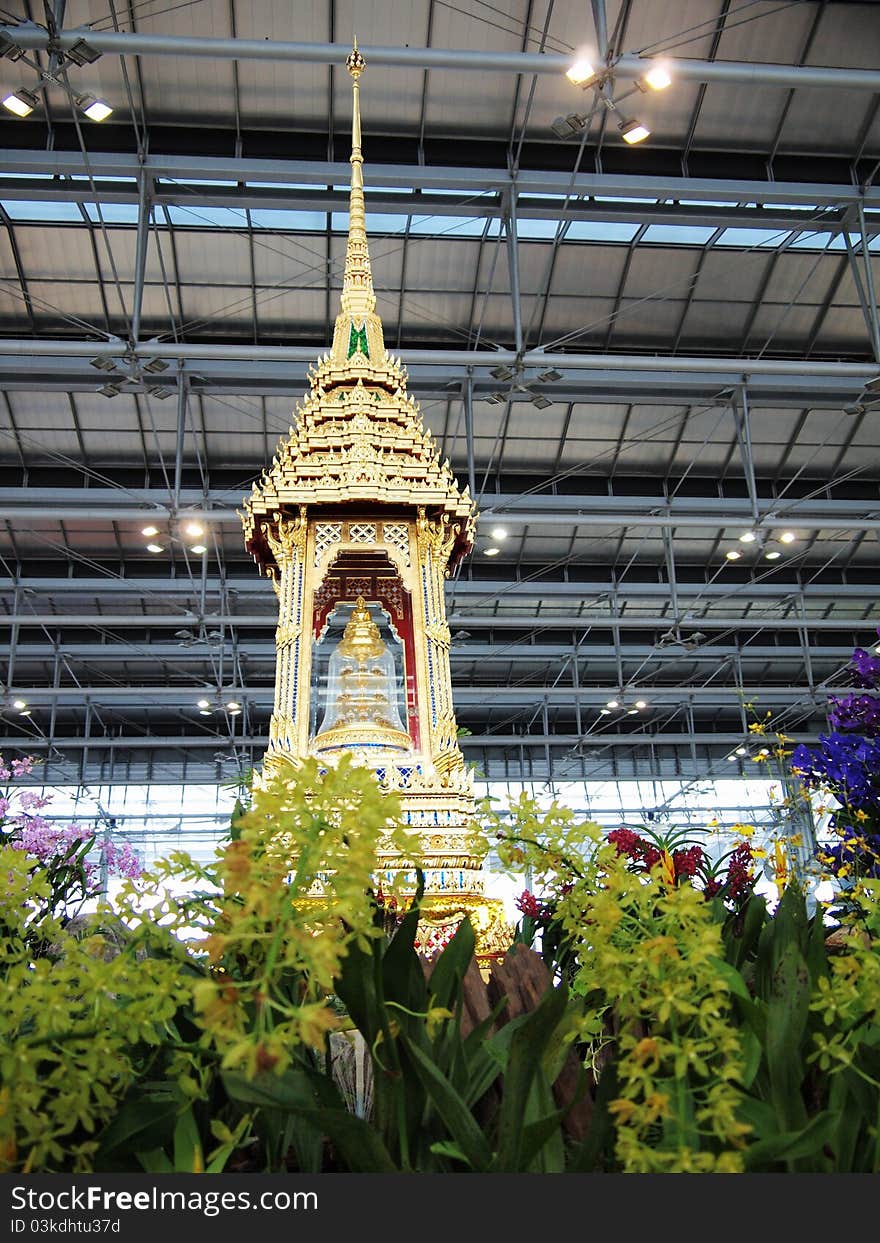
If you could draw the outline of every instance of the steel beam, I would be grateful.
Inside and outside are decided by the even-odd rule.
[[[274,610],[263,613],[200,613],[182,606],[176,613],[101,613],[97,611],[66,613],[43,611],[0,616],[0,630],[15,628],[45,628],[50,632],[67,627],[93,628],[99,630],[152,630],[204,626],[209,629],[275,629],[277,616]],[[658,615],[620,614],[609,608],[607,612],[567,613],[471,613],[453,610],[448,619],[452,626],[492,631],[510,629],[522,631],[571,630],[582,634],[587,628],[651,631],[669,629],[671,616]],[[722,631],[732,634],[742,631],[800,631],[805,623],[799,618],[750,614],[744,618],[733,611],[730,616],[699,616],[681,619],[678,625],[687,640],[694,631]],[[810,632],[835,632],[865,636],[866,641],[877,634],[876,617],[828,617],[824,615],[813,618],[808,615],[806,625]],[[876,612],[874,600],[865,588],[863,609],[866,614]],[[732,596],[731,610],[742,606],[742,592]],[[274,596],[266,604],[274,605]],[[832,601],[826,598],[826,609]]]
[[[578,601],[594,606],[607,600],[622,604],[647,599],[664,602],[670,598],[669,584],[658,580],[645,581],[557,580],[536,577],[528,578],[458,579],[448,587],[454,601],[473,606],[505,600]],[[202,592],[202,583],[185,576],[106,576],[0,576],[0,592],[25,592],[32,598],[44,594],[53,597],[69,594],[80,596],[133,596],[165,599]],[[797,578],[750,582],[678,582],[677,589],[680,600],[715,602],[729,600],[739,610],[745,594],[753,600],[804,600],[815,604],[842,601],[873,600],[876,596],[876,585],[851,583],[844,580],[802,584]],[[206,578],[204,589],[209,596],[232,591],[239,596],[262,597],[274,607],[275,595],[254,568],[253,573]],[[6,516],[0,506],[0,518]]]
[[[463,736],[458,740],[464,750],[526,746],[544,749],[544,745],[569,749],[580,744],[598,748],[679,747],[692,744],[723,750],[743,743],[743,734],[729,731],[700,733],[675,732],[621,734],[610,731],[585,737],[573,733],[543,734],[492,733]],[[80,751],[87,747],[96,751],[123,752],[146,752],[173,749],[186,752],[192,748],[231,746],[228,734],[200,734],[173,736],[135,735],[91,738],[58,736],[53,741],[38,736],[9,734],[3,738],[4,746],[26,752],[42,752],[48,749],[63,751]],[[235,738],[235,747],[253,748],[263,751],[268,745],[268,738],[258,735],[247,735]],[[798,740],[813,744],[819,739],[816,730],[798,733]]]
[[[805,223],[805,209],[828,208],[829,220],[821,219],[821,229],[842,230],[845,209],[862,205],[867,209],[880,208],[880,187],[818,182],[769,181],[749,179],[532,170],[371,162],[367,191],[369,208],[396,212],[425,209],[442,214],[503,217],[505,198],[515,188],[519,218],[559,218],[562,211],[588,219],[630,219],[641,224],[652,209],[670,212],[669,222],[698,222],[692,213],[699,211],[707,221],[797,228]],[[63,197],[65,201],[92,201],[94,194],[88,182],[50,179],[93,176],[120,180],[101,183],[101,201],[137,203],[140,172],[152,185],[154,203],[161,205],[296,207],[347,211],[350,168],[346,163],[258,158],[149,154],[142,160],[128,153],[89,151],[87,161],[79,151],[10,149],[0,150],[0,185],[3,197],[28,200]],[[431,191],[460,191],[464,203],[446,196],[432,200]],[[638,204],[615,201],[630,198],[645,199]],[[301,188],[312,184],[314,193]],[[812,228],[818,222],[808,216]]]
[[[56,46],[66,50],[83,37],[101,53],[116,55],[150,55],[342,65],[351,49],[347,44],[297,42],[96,31],[90,27],[60,32]],[[673,78],[681,81],[765,84],[798,88],[811,86],[880,92],[880,72],[868,69],[797,66],[763,63],[711,61],[662,56]],[[377,67],[469,70],[477,73],[548,74],[562,76],[572,63],[572,55],[561,54],[375,45],[361,48],[369,64]],[[35,23],[0,26],[0,32],[22,48],[44,51],[50,47],[49,33]],[[620,57],[612,64],[616,77],[638,80],[657,59],[629,54]]]
[[[736,528],[756,522],[767,531],[788,529],[873,530],[880,526],[880,500],[829,500],[756,497],[756,512],[750,499],[723,497],[677,497],[668,502],[658,497],[632,497],[529,494],[486,494],[480,518],[485,523],[503,520],[508,526],[585,527],[621,526],[654,529]],[[240,527],[240,518],[230,500],[230,489],[201,490],[181,488],[175,504],[170,504],[167,492],[159,489],[61,488],[34,487],[24,488],[0,488],[0,518],[16,522],[103,518],[109,521],[167,520],[177,515],[213,524]]]

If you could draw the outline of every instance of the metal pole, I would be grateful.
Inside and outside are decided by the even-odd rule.
[[[474,420],[473,411],[473,379],[471,370],[469,370],[463,395],[464,409],[469,492],[472,500],[476,500],[477,490],[475,468]]]
[[[238,60],[288,61],[328,65],[342,65],[351,49],[348,44],[175,36],[86,30],[62,32],[57,43],[64,50],[84,36],[92,46],[103,53],[119,55],[166,55]],[[796,88],[811,86],[880,92],[880,72],[867,69],[821,67],[663,57],[674,80],[703,82],[737,82],[778,85]],[[483,74],[490,72],[563,75],[573,59],[569,54],[538,53],[377,45],[360,48],[371,65],[402,68],[467,70]],[[0,26],[0,32],[20,47],[35,50],[48,48],[49,33],[33,23]],[[654,58],[623,55],[612,65],[617,78],[641,78],[654,62]]]

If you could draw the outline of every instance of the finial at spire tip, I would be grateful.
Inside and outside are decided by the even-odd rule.
[[[357,39],[355,35],[353,42],[353,48],[346,60],[346,66],[350,74],[356,81],[364,70],[366,66],[366,61],[358,48]]]

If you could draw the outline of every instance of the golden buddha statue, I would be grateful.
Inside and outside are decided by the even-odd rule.
[[[339,642],[330,656],[327,680],[327,695],[324,719],[314,741],[314,750],[319,753],[362,747],[386,751],[411,750],[412,742],[403,725],[398,704],[398,689],[393,655],[384,641],[363,597],[359,595]]]

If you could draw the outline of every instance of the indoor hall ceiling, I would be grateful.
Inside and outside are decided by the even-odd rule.
[[[406,66],[372,65],[363,82],[368,223],[377,293],[389,348],[402,353],[425,419],[462,482],[472,482],[484,515],[475,552],[450,590],[454,678],[468,755],[490,775],[731,774],[751,692],[806,738],[822,727],[828,687],[843,684],[848,650],[876,639],[880,334],[873,312],[880,275],[879,92],[864,88],[682,78],[661,94],[634,94],[625,104],[654,131],[647,143],[628,149],[610,111],[594,115],[585,140],[559,141],[550,124],[588,99],[561,74],[423,67],[418,49],[566,53],[596,41],[585,3],[358,3],[360,45],[410,48]],[[54,772],[165,780],[221,776],[261,755],[271,696],[273,594],[243,553],[234,507],[272,454],[335,316],[347,223],[349,83],[339,64],[106,52],[95,64],[68,68],[68,81],[113,103],[110,121],[76,126],[65,88],[51,83],[31,119],[0,121],[0,645],[6,739],[53,755]],[[858,70],[876,67],[880,14],[873,4],[607,3],[612,58],[625,53]],[[253,3],[160,5],[117,6],[118,30],[191,38],[346,43],[354,6]],[[111,5],[70,2],[64,26],[113,32]],[[191,555],[178,533],[190,513],[207,523],[206,554]],[[3,86],[33,84],[34,69],[2,59]],[[171,539],[161,557],[146,552],[141,530],[150,521]],[[600,715],[609,697],[647,708]]]

